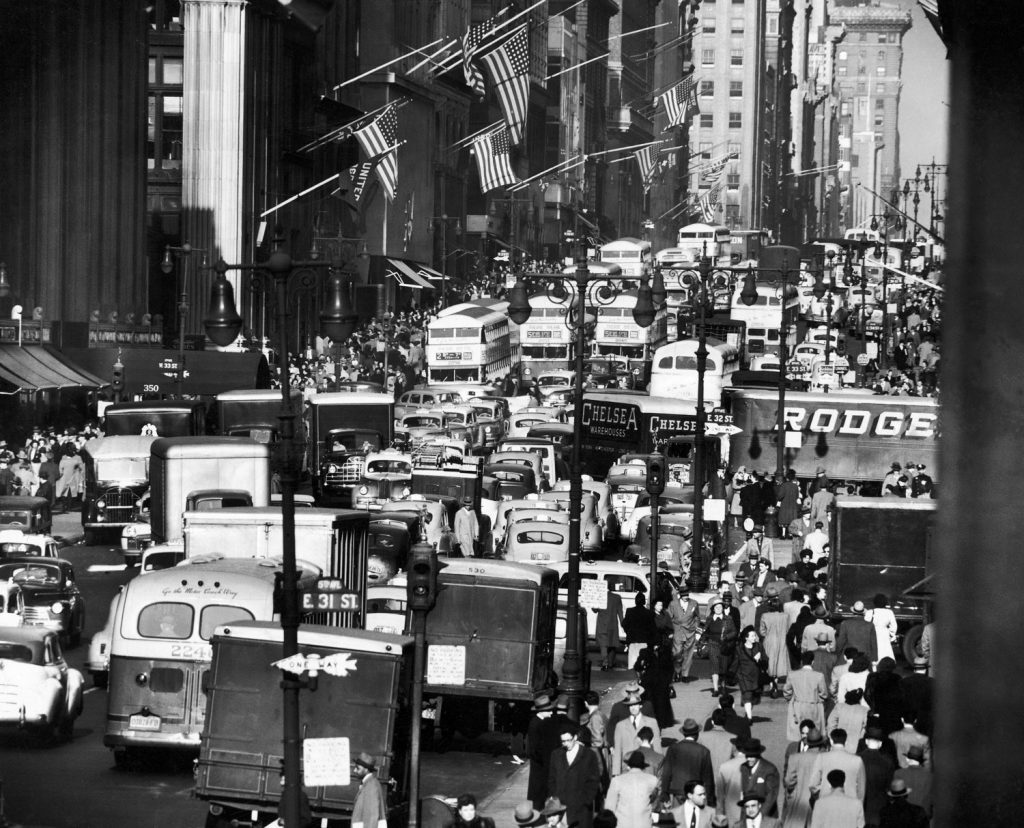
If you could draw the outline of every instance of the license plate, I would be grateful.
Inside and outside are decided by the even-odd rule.
[[[157,716],[131,715],[129,721],[129,728],[134,730],[159,731],[161,724],[161,719]]]

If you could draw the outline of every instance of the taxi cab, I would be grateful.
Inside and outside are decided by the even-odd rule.
[[[506,430],[506,436],[510,438],[525,437],[534,426],[546,423],[559,421],[546,411],[537,411],[529,409],[524,409],[510,415],[508,419],[508,426]]]
[[[543,508],[522,508],[511,511],[505,521],[503,535],[495,540],[496,548],[496,556],[503,557],[510,539],[513,535],[518,525],[525,522],[534,522],[553,523],[568,526],[568,513],[561,510],[555,510]]]
[[[395,430],[396,436],[402,439],[411,446],[417,445],[430,437],[447,434],[447,426],[451,419],[447,412],[440,409],[421,409],[401,417],[396,423]]]
[[[561,507],[557,502],[540,500],[537,494],[523,498],[503,501],[498,504],[493,524],[493,535],[495,539],[503,538],[509,522],[514,519],[513,515],[520,510],[529,510],[534,513],[540,510],[555,512],[560,511]]]
[[[614,512],[619,526],[627,520],[635,507],[640,496],[645,490],[647,471],[647,463],[645,458],[635,458],[625,462],[617,462],[611,466],[605,478],[611,489],[611,505]]]
[[[542,516],[535,520],[519,520],[509,523],[503,557],[510,561],[548,566],[554,562],[567,561],[569,552],[569,528],[567,520],[554,519],[555,512],[550,518]]]
[[[407,497],[386,501],[381,506],[382,512],[412,512],[421,516],[421,526],[425,529],[427,542],[434,546],[439,555],[450,555],[452,546],[451,528],[447,503],[417,494],[412,494]]]
[[[453,391],[415,389],[403,393],[395,404],[394,410],[396,420],[400,420],[405,416],[416,412],[422,409],[428,409],[440,406],[444,404],[457,404],[462,402],[462,397],[457,393]]]
[[[469,405],[475,410],[480,433],[480,438],[477,445],[481,448],[494,448],[499,440],[505,436],[508,413],[507,403],[504,399],[476,397],[470,399]]]
[[[648,607],[652,603],[649,597],[651,593],[649,576],[651,570],[638,564],[621,561],[581,561],[579,566],[580,578],[583,583],[596,581],[603,582],[608,591],[614,591],[620,598],[624,611],[634,606],[636,593],[642,593],[648,597]],[[586,608],[589,637],[594,638],[596,634],[597,604],[591,598],[594,589],[593,585],[581,586],[580,606]],[[559,575],[558,603],[564,606],[568,597],[568,561],[549,564]],[[625,637],[625,632],[620,625],[620,636]]]
[[[442,408],[446,416],[446,428],[453,437],[465,440],[472,447],[483,445],[483,427],[479,424],[477,410],[471,405],[446,405]]]
[[[60,544],[52,536],[41,534],[24,533],[18,530],[11,530],[0,530],[0,561],[12,556],[21,557],[35,557],[56,558],[60,557]]]
[[[380,452],[371,452],[366,455],[360,485],[354,490],[354,508],[378,511],[383,503],[395,496],[403,497],[411,493],[412,465],[412,456],[391,448]]]
[[[582,553],[585,558],[597,558],[601,556],[604,550],[603,537],[603,531],[598,521],[597,512],[597,497],[592,493],[584,491],[581,502],[580,530]],[[569,506],[569,491],[550,491],[538,494],[541,500],[558,503],[563,509],[568,510]]]
[[[596,501],[595,506],[597,522],[601,530],[601,538],[604,543],[611,543],[619,538],[618,518],[612,507],[611,496],[611,486],[606,482],[596,481],[588,475],[581,475],[581,484],[583,491],[594,496]],[[571,484],[569,480],[560,480],[553,487],[553,491],[569,493]]]
[[[532,471],[536,486],[539,487],[544,473],[543,464],[539,455],[526,451],[509,450],[511,451],[494,451],[486,457],[486,466],[497,465],[495,464],[522,466]]]

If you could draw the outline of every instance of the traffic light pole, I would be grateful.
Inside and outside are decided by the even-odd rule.
[[[659,451],[648,456],[647,467],[646,489],[650,495],[651,513],[650,598],[649,608],[653,611],[654,605],[657,598],[657,589],[659,569],[658,564],[658,549],[660,529],[660,495],[664,492],[665,476],[665,458]]]

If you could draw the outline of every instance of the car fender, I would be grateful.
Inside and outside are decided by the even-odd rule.
[[[54,723],[65,712],[66,704],[65,684],[57,677],[48,675],[39,686],[39,693],[37,697],[38,709],[45,714],[47,723]]]
[[[68,668],[67,675],[67,691],[65,701],[65,714],[73,719],[77,718],[82,713],[84,706],[84,688],[85,682],[83,674],[78,670],[74,668]]]

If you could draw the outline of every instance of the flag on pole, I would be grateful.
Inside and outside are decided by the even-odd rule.
[[[462,58],[463,70],[466,83],[478,97],[484,97],[485,93],[484,78],[480,70],[473,61],[475,54],[486,36],[491,33],[497,20],[497,15],[482,23],[469,28],[462,38]]]
[[[513,184],[518,181],[511,167],[510,157],[511,147],[509,132],[505,125],[476,138],[472,143],[478,167],[482,192],[486,193],[496,188]]]
[[[357,205],[362,197],[370,175],[377,163],[375,160],[371,160],[359,163],[347,169],[347,171],[352,183],[352,199]]]
[[[661,100],[666,110],[669,120],[669,126],[678,126],[687,119],[690,110],[698,111],[698,107],[696,95],[696,82],[692,73],[670,89],[658,96],[657,100]]]
[[[371,122],[355,132],[355,136],[363,150],[376,165],[376,172],[389,201],[394,200],[397,187],[397,122],[396,105],[392,104]]]
[[[703,217],[705,223],[709,224],[713,222],[715,211],[718,205],[722,188],[722,184],[719,180],[707,190],[698,198],[697,205]]]
[[[701,170],[703,180],[711,184],[715,184],[720,180],[729,161],[738,157],[738,153],[731,152],[709,162],[708,165]]]
[[[656,154],[656,148],[653,146],[646,146],[634,152],[634,155],[637,161],[645,193],[649,191],[654,173],[656,172],[659,163]]]
[[[526,122],[529,91],[527,26],[524,24],[498,46],[485,54],[482,58],[491,75],[508,128],[511,141],[517,145],[521,142]]]

